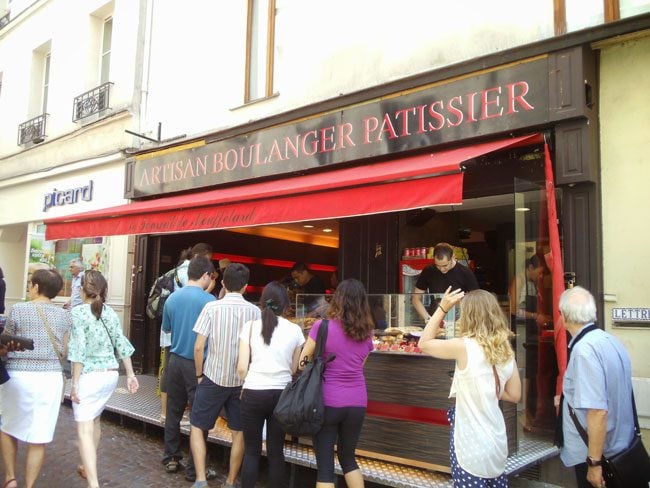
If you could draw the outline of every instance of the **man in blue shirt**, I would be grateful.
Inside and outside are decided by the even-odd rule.
[[[84,303],[81,297],[81,284],[84,274],[84,264],[80,258],[74,258],[69,263],[69,269],[72,276],[71,287],[71,299],[63,305],[64,309],[71,309]]]
[[[210,301],[214,301],[215,297],[206,291],[211,284],[211,275],[214,271],[214,266],[207,256],[197,256],[190,261],[187,269],[188,281],[186,285],[173,292],[165,302],[163,313],[162,331],[171,332],[171,345],[169,361],[166,372],[167,390],[167,412],[164,433],[165,454],[162,461],[168,474],[178,472],[183,454],[180,448],[180,424],[187,402],[192,405],[197,384],[194,365],[194,345],[196,337],[193,327],[204,306]],[[193,482],[196,476],[191,451],[190,453],[185,478]],[[216,472],[208,470],[209,479],[216,477]]]
[[[569,347],[569,360],[563,383],[562,425],[564,441],[560,457],[567,467],[575,466],[578,488],[600,487],[605,485],[602,475],[601,457],[619,453],[631,445],[634,434],[634,423],[631,399],[632,392],[631,365],[628,353],[618,339],[593,325],[596,319],[596,303],[590,292],[580,286],[565,290],[560,299],[559,307],[567,329],[572,337]],[[573,407],[579,423],[586,430],[588,437],[588,446],[583,442],[568,409]]]

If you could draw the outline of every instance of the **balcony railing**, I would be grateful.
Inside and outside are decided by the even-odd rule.
[[[107,82],[99,86],[78,96],[74,100],[72,121],[76,122],[91,115],[98,114],[110,108],[110,89],[113,83]]]
[[[48,114],[44,113],[19,125],[18,132],[18,145],[25,145],[29,143],[37,144],[42,142],[46,136],[46,121]]]
[[[4,27],[10,23],[10,12],[7,12],[3,14],[0,14],[0,29],[4,28]]]

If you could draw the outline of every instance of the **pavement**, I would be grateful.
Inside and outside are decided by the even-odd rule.
[[[110,412],[105,412],[102,421],[102,437],[98,454],[98,469],[101,487],[107,488],[182,487],[190,488],[192,483],[185,481],[183,472],[168,475],[164,470],[161,460],[163,449],[163,435],[162,428],[149,425],[139,421],[126,418]],[[86,488],[86,483],[76,474],[76,468],[80,461],[77,442],[76,427],[70,406],[67,402],[61,408],[54,440],[46,449],[45,461],[36,486],[51,488]],[[210,464],[218,471],[218,479],[209,482],[209,487],[220,487],[226,478],[228,450],[218,445],[209,445]],[[297,466],[295,466],[296,488],[315,486],[315,470]],[[559,488],[554,485],[526,480],[521,478],[513,478],[510,482],[510,487],[521,488]],[[19,487],[24,480],[24,448],[20,446],[18,454],[18,475]],[[264,476],[266,462],[262,461],[262,470],[257,487],[266,487]],[[366,488],[378,488],[382,486],[373,483],[366,483]],[[4,468],[0,465],[0,481],[4,481]],[[345,486],[340,476],[338,486]],[[187,453],[187,439],[185,438],[185,450]]]
[[[162,428],[144,430],[142,422],[127,426],[120,425],[118,417],[105,414],[106,421],[102,420],[102,437],[98,453],[98,468],[100,485],[105,488],[191,487],[192,483],[185,481],[183,473],[167,474],[161,462],[163,447]],[[80,461],[78,450],[76,427],[71,408],[67,405],[62,405],[53,442],[46,447],[45,460],[36,486],[51,488],[86,488],[86,483],[76,474],[76,468]],[[24,448],[19,448],[17,469],[19,486],[24,482]],[[210,482],[210,486],[216,487],[225,481],[226,471],[221,467],[218,479]],[[0,466],[1,480],[4,480],[4,467]]]

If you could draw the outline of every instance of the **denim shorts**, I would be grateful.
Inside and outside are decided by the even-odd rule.
[[[234,431],[241,431],[240,398],[241,386],[235,387],[226,387],[218,385],[213,382],[205,375],[202,380],[197,386],[190,416],[190,421],[191,425],[205,431],[212,429],[222,408],[225,408],[229,428]]]

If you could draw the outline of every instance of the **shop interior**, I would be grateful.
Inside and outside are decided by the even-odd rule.
[[[507,295],[509,283],[513,274],[512,251],[515,245],[515,218],[518,210],[515,206],[516,180],[529,182],[529,189],[542,189],[544,180],[543,151],[541,146],[528,146],[485,156],[464,163],[465,168],[462,206],[441,206],[397,212],[399,231],[394,237],[398,254],[388,258],[397,267],[407,248],[432,247],[438,242],[446,242],[465,249],[481,287],[500,295]],[[334,279],[352,278],[356,276],[336,276],[338,264],[344,251],[339,245],[344,218],[232,229],[156,235],[158,252],[151,253],[150,269],[157,273],[174,267],[182,250],[198,242],[207,242],[213,246],[215,264],[223,257],[246,264],[251,269],[251,282],[246,294],[253,302],[267,283],[273,280],[289,283],[290,269],[295,262],[304,262],[333,290]],[[527,241],[535,240],[539,217],[539,208],[525,208]],[[385,292],[400,293],[400,283],[396,281],[393,288]]]
[[[399,250],[386,261],[396,269],[405,258],[407,248],[429,248],[440,242],[446,242],[464,249],[481,288],[494,292],[509,314],[508,292],[515,273],[526,268],[522,260],[538,252],[537,245],[543,238],[540,222],[545,218],[544,175],[544,154],[542,146],[536,145],[491,154],[464,163],[463,205],[442,206],[397,212],[398,229],[392,249]],[[343,230],[352,228],[344,225],[345,218],[245,228],[181,233],[153,236],[157,252],[151,253],[149,269],[162,272],[175,266],[182,250],[199,242],[212,244],[215,266],[222,257],[247,265],[251,273],[246,298],[255,303],[266,283],[275,280],[282,282],[293,292],[290,268],[296,262],[304,262],[321,278],[331,292],[335,289],[337,280],[357,277],[340,275],[337,271],[345,250],[340,244]],[[522,369],[526,363],[523,337],[517,339],[518,363]],[[400,272],[395,272],[396,279],[388,293],[400,293]],[[159,336],[153,333],[148,340],[157,341]],[[523,255],[514,251],[524,245]]]

